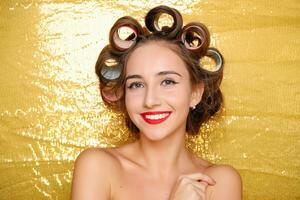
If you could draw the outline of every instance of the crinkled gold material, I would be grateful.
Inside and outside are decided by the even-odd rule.
[[[98,83],[94,70],[94,66],[101,49],[107,44],[109,30],[117,19],[125,15],[133,16],[143,25],[145,13],[150,9],[167,1],[134,0],[130,1],[96,1],[54,0],[50,1],[38,0],[0,0],[0,153],[0,199],[18,200],[37,199],[69,199],[74,160],[83,149],[94,146],[106,148],[119,145],[136,140],[134,136],[125,128],[122,115],[113,112],[104,106],[98,88]],[[211,33],[211,46],[219,49],[225,59],[224,77],[222,88],[225,100],[225,106],[221,112],[201,128],[201,136],[188,137],[187,145],[192,151],[214,163],[223,163],[232,165],[239,171],[243,178],[245,200],[293,200],[300,199],[300,151],[300,36],[300,5],[298,1],[241,0],[215,1],[188,0],[190,1],[168,1],[167,5],[176,8],[181,12],[185,24],[192,21],[199,21],[206,24]]]

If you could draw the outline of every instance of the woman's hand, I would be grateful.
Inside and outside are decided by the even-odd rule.
[[[187,200],[185,199],[192,200],[205,200],[206,198],[206,189],[208,185],[214,185],[216,182],[210,177],[209,176],[202,173],[194,173],[192,174],[182,175],[178,178],[176,183],[172,190],[170,195],[169,200]]]

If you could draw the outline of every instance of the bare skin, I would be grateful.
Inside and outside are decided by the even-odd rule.
[[[117,148],[101,149],[87,149],[80,155],[76,161],[76,168],[73,179],[72,192],[72,199],[83,199],[92,200],[96,199],[119,200],[138,200],[142,199],[147,200],[151,200],[155,199],[162,200],[178,200],[182,199],[209,200],[228,199],[237,200],[241,200],[241,181],[238,173],[230,166],[214,165],[190,153],[188,158],[189,162],[183,164],[182,168],[168,172],[159,176],[150,173],[148,167],[136,160],[137,154],[138,142]],[[190,185],[195,185],[198,184],[201,191],[197,193],[195,188],[190,188]],[[164,171],[164,166],[161,166],[162,171]],[[188,185],[183,187],[183,183]],[[181,189],[177,186],[181,184]],[[81,174],[85,175],[80,178]],[[106,182],[106,186],[102,183]]]
[[[118,184],[114,187],[115,192],[113,192],[113,199],[168,199],[171,190],[178,178],[182,174],[186,174],[204,171],[211,165],[205,161],[198,159],[196,160],[195,156],[189,153],[185,159],[190,164],[186,164],[179,167],[179,169],[171,169],[172,171],[165,169],[164,171],[164,166],[161,166],[161,172],[157,173],[153,171],[151,174],[151,169],[141,160],[135,159],[139,156],[138,153],[138,142],[131,144],[127,145],[121,148],[113,149],[109,149],[106,151],[114,156],[120,163],[120,168],[122,171],[123,176],[119,178]]]
[[[201,101],[203,90],[203,85],[191,86],[189,75],[184,63],[178,55],[172,51],[163,42],[152,42],[135,49],[128,61],[126,68],[126,77],[130,77],[126,82],[126,90],[125,101],[127,110],[130,117],[140,130],[140,138],[136,142],[116,148],[102,149],[88,149],[80,154],[75,163],[72,186],[72,199],[94,200],[98,199],[105,200],[155,200],[241,200],[241,179],[236,170],[229,166],[219,165],[213,165],[189,152],[185,147],[186,119],[189,109]],[[161,111],[171,113],[165,121],[153,125],[142,117],[142,112]]]

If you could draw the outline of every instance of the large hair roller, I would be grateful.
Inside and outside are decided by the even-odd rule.
[[[205,56],[209,57],[214,60],[215,64],[216,65],[212,68],[208,69],[204,67],[200,64],[199,64],[201,68],[208,72],[210,74],[218,72],[223,69],[223,65],[224,63],[223,58],[220,52],[215,48],[209,47],[211,48],[208,48]]]
[[[182,42],[188,50],[189,50],[195,55],[200,58],[201,56],[205,55],[208,48],[210,44],[210,35],[208,30],[204,24],[197,22],[191,22],[184,26],[178,36],[178,39],[182,41]]]
[[[159,6],[150,10],[147,14],[145,18],[145,22],[147,29],[155,34],[160,33],[168,38],[174,38],[180,30],[182,27],[183,23],[181,14],[175,9],[165,6]],[[161,30],[158,24],[159,19],[162,14],[166,14],[170,15],[173,19],[173,23],[171,27],[166,26],[162,26]]]
[[[143,29],[139,22],[133,18],[129,16],[124,16],[116,21],[112,28],[111,28],[109,36],[109,40],[110,44],[113,49],[114,50],[118,52],[124,52],[132,47],[137,41],[138,36],[143,35]],[[127,38],[123,39],[122,40],[119,34],[119,30],[122,28],[126,28],[131,29],[132,33]]]
[[[119,88],[119,90],[115,90],[114,88],[115,86],[115,82],[109,82],[104,86],[102,86],[100,90],[102,98],[105,102],[107,102],[111,104],[116,104],[118,100],[122,97],[123,93]]]
[[[115,87],[119,78],[120,78],[123,68],[123,66],[119,60],[117,55],[116,55],[112,53],[112,49],[110,45],[106,45],[108,46],[104,47],[100,54],[96,63],[95,69],[98,76],[100,80],[100,88],[102,99],[106,102],[110,104],[114,104],[115,103],[119,100],[122,95],[122,91],[117,90]]]
[[[111,47],[108,45],[105,47],[104,47],[100,54],[99,58],[96,64],[96,72],[102,83],[106,83],[108,82],[117,80],[120,76],[123,68],[123,66],[119,61],[118,56],[114,55],[111,51]]]

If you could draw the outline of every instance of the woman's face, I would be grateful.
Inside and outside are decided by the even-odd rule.
[[[144,136],[151,140],[159,140],[178,132],[185,133],[186,124],[189,108],[194,106],[200,102],[203,88],[199,87],[193,91],[189,74],[184,63],[178,55],[173,51],[163,41],[152,41],[144,44],[133,51],[128,60],[126,68],[125,99],[125,103],[128,114],[132,121],[139,129]]]

